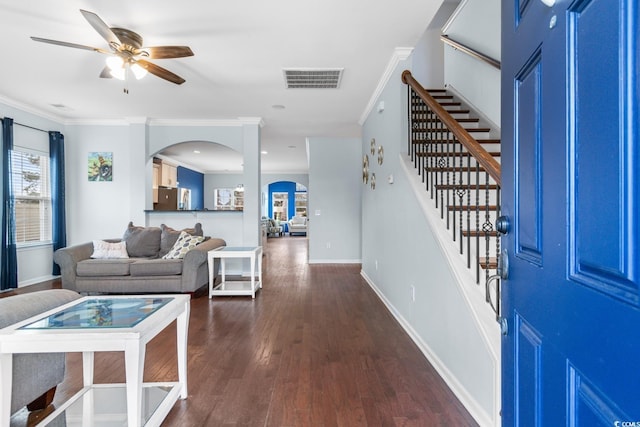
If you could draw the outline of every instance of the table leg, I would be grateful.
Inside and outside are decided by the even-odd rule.
[[[262,249],[260,249],[258,255],[258,275],[259,285],[261,289],[262,287]]]
[[[94,371],[94,352],[83,352],[83,384],[85,387],[93,385]]]
[[[221,263],[221,277],[222,289],[224,289],[226,285],[225,286],[226,278],[226,267],[225,258],[223,257],[222,256],[220,261]]]
[[[188,300],[185,304],[185,311],[179,315],[177,319],[177,349],[178,371],[178,379],[181,386],[181,393],[180,395],[181,399],[186,399],[188,395],[187,382],[187,350],[188,328],[190,309],[190,303]]]
[[[251,282],[252,298],[255,298],[255,260],[256,262],[255,256],[255,252],[252,252],[251,256],[250,257],[250,268]]]
[[[12,370],[13,354],[2,353],[0,356],[0,426],[10,426],[11,408],[12,382]]]
[[[131,340],[125,344],[125,348],[126,393],[127,399],[127,413],[128,427],[138,427],[141,425],[142,405],[142,385],[144,368],[145,352],[145,345],[136,340]]]
[[[212,296],[213,288],[213,275],[214,277],[213,271],[214,267],[215,259],[209,256],[208,257],[208,262],[209,282],[209,298],[211,299],[213,295]]]

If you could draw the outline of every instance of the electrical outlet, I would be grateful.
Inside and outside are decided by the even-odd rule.
[[[415,286],[413,285],[410,286],[412,302],[415,302]]]
[[[329,249],[331,248],[331,243],[329,242],[326,243],[326,248]]]

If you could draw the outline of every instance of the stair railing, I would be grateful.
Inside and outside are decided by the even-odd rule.
[[[476,284],[484,275],[485,299],[499,316],[499,282],[488,278],[497,267],[497,257],[500,252],[500,241],[493,225],[500,211],[500,189],[501,183],[500,164],[494,157],[499,156],[499,152],[489,152],[482,145],[487,144],[499,145],[499,139],[475,139],[451,113],[459,114],[442,106],[430,93],[419,84],[407,69],[402,75],[402,81],[409,86],[409,130],[408,153],[437,208],[448,229],[452,231],[452,239],[458,243],[460,254],[465,255],[468,268],[475,269]]]

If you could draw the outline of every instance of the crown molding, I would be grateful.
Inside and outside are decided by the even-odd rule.
[[[378,84],[358,122],[360,126],[362,126],[373,109],[378,99],[391,77],[396,68],[400,62],[407,59],[413,51],[413,48],[401,47],[397,47],[394,51]]]
[[[61,124],[65,124],[65,118],[61,116],[58,116],[37,108],[31,105],[23,103],[7,97],[0,95],[0,102],[8,106],[8,107],[15,108],[27,113],[39,116],[41,118],[53,121]]]

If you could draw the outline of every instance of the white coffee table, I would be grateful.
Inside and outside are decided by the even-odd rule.
[[[224,246],[208,251],[209,285],[209,299],[215,295],[222,296],[250,296],[255,299],[256,290],[262,287],[262,246],[250,247],[228,247]],[[250,280],[246,281],[226,281],[226,271],[225,260],[229,258],[246,258],[250,259]],[[220,258],[221,268],[221,283],[214,287],[213,272],[214,262],[216,258]]]
[[[9,426],[11,397],[13,353],[83,352],[83,388],[43,420],[42,425],[46,425],[58,417],[64,417],[67,426],[104,425],[159,426],[177,399],[187,397],[187,343],[190,302],[190,295],[131,295],[127,296],[97,296],[85,297],[0,330],[0,427]],[[177,318],[177,346],[178,382],[143,384],[143,378],[146,344]],[[94,364],[94,351],[124,351],[125,360],[126,384],[93,384]]]

